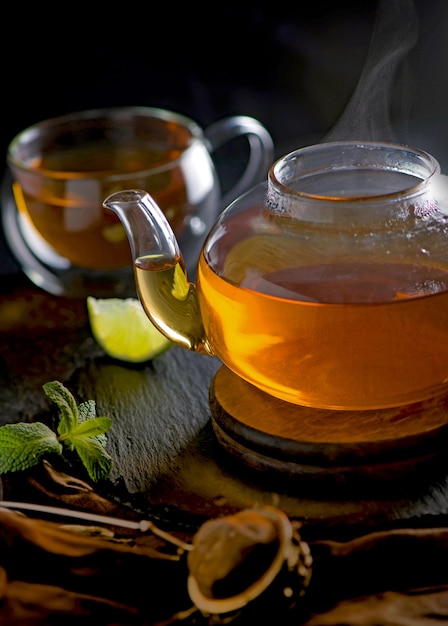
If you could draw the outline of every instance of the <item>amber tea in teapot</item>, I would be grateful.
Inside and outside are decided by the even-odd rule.
[[[169,237],[152,249],[136,249],[135,263],[138,292],[149,317],[164,333],[190,349],[216,354],[231,371],[274,397],[300,405],[337,409],[367,409],[398,406],[427,398],[448,389],[448,220],[438,164],[428,153],[392,144],[336,142],[297,150],[274,163],[267,182],[236,200],[221,214],[206,240],[198,264],[196,286],[188,282],[175,240]],[[105,202],[117,211],[144,199],[137,192],[126,192]]]
[[[234,372],[244,371],[246,379],[279,398],[309,406],[345,407],[370,408],[376,397],[385,398],[381,403],[401,404],[400,393],[406,397],[416,386],[425,385],[430,394],[435,380],[442,384],[440,372],[446,371],[448,351],[448,292],[435,294],[430,284],[435,280],[438,289],[447,289],[448,274],[445,270],[385,262],[376,264],[374,272],[370,263],[354,264],[347,261],[329,264],[288,267],[257,275],[251,280],[237,285],[230,280],[222,280],[202,256],[199,265],[198,280],[205,303],[204,327],[221,330],[211,336],[224,347],[220,355]],[[250,245],[263,247],[263,235],[256,241]],[[433,324],[445,312],[445,324]]]

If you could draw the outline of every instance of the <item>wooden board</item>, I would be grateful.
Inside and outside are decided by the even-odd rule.
[[[367,478],[377,480],[405,475],[412,469],[434,463],[448,440],[448,394],[427,401],[391,409],[352,411],[317,409],[290,404],[270,396],[240,378],[222,365],[213,379],[210,390],[210,402],[213,428],[220,443],[232,456],[254,469],[282,475],[323,479],[331,477],[331,481],[345,482],[351,478]]]

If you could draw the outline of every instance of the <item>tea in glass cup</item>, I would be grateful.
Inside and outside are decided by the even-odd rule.
[[[121,107],[78,112],[40,122],[18,134],[8,146],[7,160],[12,177],[10,192],[3,203],[3,222],[7,242],[23,270],[34,283],[52,293],[69,296],[123,297],[135,295],[131,253],[127,236],[116,215],[102,206],[103,199],[111,193],[130,187],[147,189],[159,203],[177,236],[183,241],[187,251],[186,262],[194,266],[204,238],[223,206],[223,197],[213,158],[214,150],[235,137],[247,136],[250,148],[246,170],[229,193],[240,194],[242,186],[248,188],[264,176],[273,156],[273,142],[267,130],[256,120],[242,116],[233,116],[217,122],[204,131],[196,122],[178,113],[150,107]]]

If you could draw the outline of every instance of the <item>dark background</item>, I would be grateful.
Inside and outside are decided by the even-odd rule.
[[[37,121],[76,110],[118,105],[144,105],[165,107],[187,114],[204,126],[227,114],[246,114],[257,118],[271,131],[278,157],[296,147],[321,141],[337,122],[355,89],[366,59],[378,4],[377,0],[272,2],[234,1],[204,4],[142,3],[100,4],[92,0],[88,5],[25,5],[10,6],[3,21],[2,56],[3,99],[0,149],[4,157],[0,164],[4,172],[7,145],[17,132]],[[383,95],[390,102],[397,140],[429,150],[444,165],[448,158],[446,143],[448,120],[448,6],[447,0],[415,0],[414,5],[419,23],[419,37],[392,84],[392,93]],[[385,0],[385,4],[405,12],[413,2],[408,0]],[[406,30],[406,20],[399,20],[390,26],[393,31]],[[375,84],[369,92],[382,88]],[[364,114],[370,115],[368,102]]]

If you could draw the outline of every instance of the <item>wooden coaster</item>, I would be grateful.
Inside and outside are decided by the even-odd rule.
[[[226,451],[254,469],[271,471],[289,476],[314,477],[338,476],[338,480],[343,482],[349,477],[389,478],[393,475],[400,475],[432,459],[447,444],[448,430],[448,394],[430,400],[392,409],[348,411],[317,409],[295,405],[272,397],[240,378],[223,365],[215,375],[210,388],[210,402],[213,429],[219,442]]]

